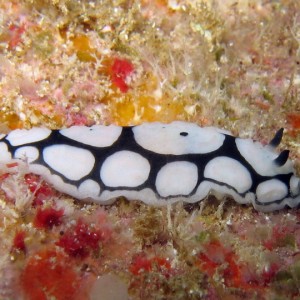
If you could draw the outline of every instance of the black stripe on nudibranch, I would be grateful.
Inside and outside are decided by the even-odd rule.
[[[296,207],[300,201],[300,179],[295,176],[292,163],[288,158],[289,151],[285,150],[278,155],[273,151],[282,139],[283,129],[279,130],[267,147],[253,140],[236,138],[219,129],[211,127],[202,128],[195,124],[183,122],[175,122],[168,124],[148,123],[132,127],[105,126],[97,125],[91,127],[74,126],[67,129],[50,131],[49,129],[37,128],[13,131],[6,136],[0,136],[0,161],[8,161],[13,158],[27,160],[30,171],[41,175],[58,189],[79,199],[90,198],[103,204],[111,199],[122,195],[130,199],[141,200],[150,204],[160,204],[182,200],[188,202],[196,202],[201,200],[211,192],[220,196],[231,195],[238,203],[251,203],[258,209],[265,211],[279,209],[285,206]]]

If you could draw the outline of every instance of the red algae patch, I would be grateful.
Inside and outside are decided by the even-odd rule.
[[[100,241],[109,238],[99,229],[94,228],[88,224],[83,222],[82,220],[78,220],[75,226],[73,226],[65,232],[60,233],[62,235],[56,245],[64,249],[67,254],[72,257],[85,258],[93,253],[96,254],[100,251]]]
[[[287,114],[287,120],[290,125],[291,126],[293,130],[300,130],[300,113],[291,113]]]
[[[232,250],[227,248],[219,241],[214,240],[204,245],[204,250],[197,255],[199,260],[197,263],[200,269],[210,277],[219,276],[223,278],[225,286],[246,289],[251,289],[257,288],[260,284],[264,285],[266,283],[259,283],[254,275],[249,272],[248,267],[244,264],[238,262],[238,257]],[[275,275],[275,274],[269,272],[269,277]],[[266,278],[267,282],[269,278]]]
[[[17,251],[21,252],[26,253],[26,246],[25,241],[26,233],[23,231],[17,231],[14,237],[13,242],[12,251]]]
[[[150,272],[154,270],[155,269],[160,272],[166,276],[170,276],[168,274],[171,270],[171,265],[168,259],[161,257],[156,257],[148,258],[143,255],[137,255],[137,256],[133,258],[133,260],[129,269],[132,274],[134,275],[138,275],[143,272]]]
[[[36,215],[34,219],[34,225],[36,228],[43,229],[50,229],[54,226],[57,226],[62,224],[62,218],[64,214],[63,208],[58,210],[51,207],[44,208],[38,207],[37,210]]]
[[[129,88],[129,84],[128,84],[130,76],[132,76],[134,69],[134,68],[133,64],[129,61],[125,59],[115,58],[111,67],[111,79],[114,85],[115,85],[119,88],[121,92],[125,93],[127,92]]]
[[[75,267],[70,262],[66,255],[53,249],[39,251],[29,258],[22,273],[20,278],[22,287],[27,298],[31,300],[45,300],[53,298],[59,300],[74,299],[80,285],[80,278],[77,273]]]
[[[56,195],[56,192],[49,184],[42,180],[40,176],[32,174],[26,174],[24,177],[25,182],[30,192],[34,194],[33,205],[34,206],[42,205],[46,200],[48,200]]]
[[[23,34],[25,31],[25,25],[23,24],[19,26],[20,25],[11,24],[8,29],[9,30],[8,33],[9,39],[8,44],[10,49],[14,49],[18,44],[22,42],[22,38]]]

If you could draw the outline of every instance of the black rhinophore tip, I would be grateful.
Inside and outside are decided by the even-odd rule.
[[[283,150],[275,160],[274,158],[274,163],[276,163],[279,167],[284,165],[287,161],[289,156],[289,150],[284,150],[284,152]]]
[[[282,128],[278,130],[273,138],[269,143],[269,145],[273,147],[277,147],[280,143],[282,139],[283,135],[284,128]]]

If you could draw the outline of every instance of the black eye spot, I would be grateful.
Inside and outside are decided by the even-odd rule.
[[[180,132],[180,135],[183,136],[187,136],[189,134],[186,132]]]

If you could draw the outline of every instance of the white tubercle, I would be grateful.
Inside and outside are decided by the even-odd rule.
[[[33,128],[28,130],[24,129],[18,129],[13,131],[8,134],[6,138],[10,143],[13,146],[17,146],[35,142],[40,141],[47,138],[51,133],[51,130],[50,130],[46,128],[39,128],[35,127]]]
[[[94,166],[95,162],[95,158],[89,150],[83,149],[67,145],[52,145],[54,146],[49,146],[44,149],[43,152],[44,161],[54,170],[58,172],[70,180],[79,180],[90,173]]]

